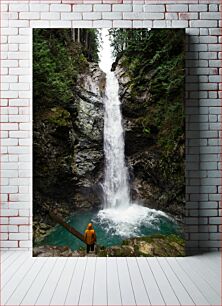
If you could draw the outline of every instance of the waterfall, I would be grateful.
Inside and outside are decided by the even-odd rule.
[[[162,217],[170,218],[165,213],[142,206],[142,202],[131,203],[128,178],[128,170],[125,163],[124,144],[124,135],[121,111],[121,105],[118,94],[119,88],[118,80],[115,75],[111,70],[111,66],[114,61],[112,54],[112,50],[107,29],[102,29],[102,47],[99,56],[100,62],[99,66],[106,74],[106,84],[104,100],[104,142],[105,164],[105,172],[103,186],[103,208],[98,213],[93,222],[105,230],[109,236],[126,238],[133,237],[138,237],[143,235],[143,229],[151,229],[158,231],[161,225],[160,221]]]
[[[118,96],[119,86],[118,81],[115,75],[111,70],[111,66],[114,60],[112,54],[112,50],[107,29],[102,29],[102,48],[99,55],[100,59],[100,67],[106,74],[106,85],[104,101],[104,142],[105,164],[105,176],[103,185],[104,199],[104,208],[127,208],[130,204],[130,196],[128,178],[128,170],[125,163],[124,140],[124,135],[120,105],[119,94]]]

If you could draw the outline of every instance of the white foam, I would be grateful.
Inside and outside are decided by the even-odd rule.
[[[168,215],[161,211],[156,210],[141,206],[136,204],[132,204],[132,205],[126,208],[112,208],[104,209],[99,211],[97,216],[100,223],[104,225],[106,231],[119,236],[124,237],[130,237],[141,236],[141,226],[150,227],[159,231],[160,217],[164,217],[170,219],[172,219]]]

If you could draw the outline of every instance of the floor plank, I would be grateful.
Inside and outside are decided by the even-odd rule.
[[[213,272],[212,269],[210,269],[209,265],[205,265],[203,270],[203,265],[202,261],[201,261],[195,257],[190,257],[189,259],[189,263],[196,272],[200,273],[201,277],[207,281],[209,285],[215,289],[218,294],[222,293],[221,292],[221,269],[218,267],[219,268],[217,273]]]
[[[120,257],[121,258],[117,258],[117,262],[118,274],[120,285],[120,289],[121,295],[122,305],[136,305],[135,296],[133,290],[131,281],[130,277],[126,260],[126,258]]]
[[[40,261],[42,262],[37,262],[37,261],[32,265],[30,270],[28,272],[24,277],[10,297],[6,303],[6,305],[20,305],[24,297],[32,284],[40,271],[41,271],[42,266],[43,267],[47,260],[47,258],[44,258]]]
[[[9,256],[5,255],[2,265],[2,278],[1,305],[79,305],[134,305],[195,305],[220,305],[221,296],[220,287],[220,253],[207,254],[190,257],[178,258],[103,258],[92,257],[86,258],[32,258],[29,252],[9,252]]]
[[[64,269],[58,283],[50,303],[50,305],[64,305],[65,301],[69,288],[72,277],[76,266],[77,260],[77,258],[73,257],[67,259]]]
[[[20,272],[17,271],[24,267],[25,264],[27,260],[27,257],[23,255],[25,254],[21,252],[22,256],[19,257],[17,261],[13,263],[6,272],[7,273],[2,272],[1,275],[2,280],[5,280],[1,282],[1,291],[13,277],[15,275]]]
[[[85,273],[82,284],[81,293],[80,291],[79,305],[92,305],[93,301],[93,293],[94,283],[95,271],[96,257],[88,257],[86,266]]]
[[[61,258],[56,258],[56,261],[47,281],[47,282],[41,291],[40,294],[37,299],[35,305],[50,305],[51,300],[54,293],[54,291],[60,278],[67,259],[63,257]]]
[[[147,291],[151,305],[165,305],[165,303],[159,287],[157,282],[152,271],[149,266],[147,261],[145,257],[140,257],[142,258],[137,258],[137,262]]]
[[[70,284],[65,301],[64,305],[78,305],[80,293],[81,292],[82,284],[85,272],[86,267],[87,259],[82,257],[77,258],[77,262],[75,268]]]
[[[5,252],[0,251],[0,263],[3,263],[6,259],[7,261],[7,257],[8,258],[14,254],[14,252],[8,251],[3,251]]]
[[[174,257],[168,257],[170,258],[166,258],[175,274],[179,277],[186,289],[189,294],[196,305],[209,305],[209,303],[207,300],[199,290],[196,286],[195,284],[190,277],[190,276],[187,275],[180,266]]]
[[[107,295],[108,305],[122,305],[121,299],[120,286],[118,275],[117,264],[117,259],[112,257],[108,257],[107,260]]]
[[[195,305],[194,300],[193,302],[192,298],[186,290],[182,283],[181,282],[178,277],[177,274],[175,274],[171,267],[165,258],[157,258],[158,261],[161,268],[172,287],[181,305]]]
[[[33,258],[29,257],[26,260],[25,265],[20,267],[7,284],[5,284],[5,280],[6,279],[2,278],[3,289],[1,291],[1,303],[4,305],[19,285],[20,284],[24,281],[23,280],[28,272],[31,270],[34,265],[38,265],[37,264]],[[26,255],[28,254],[24,254],[25,259],[26,257]]]
[[[174,290],[163,272],[156,258],[147,258],[148,263],[155,276],[156,280],[161,291],[163,297],[166,303],[166,304],[173,305],[179,305],[179,301],[176,295]]]
[[[104,258],[97,258],[96,262],[95,273],[94,287],[93,294],[93,305],[107,305],[107,266],[106,257]]]
[[[21,305],[34,305],[36,302],[40,294],[43,289],[44,285],[46,285],[47,280],[54,266],[56,261],[55,259],[51,260],[51,258],[47,258],[46,262],[45,262],[34,281],[24,297],[21,303]]]
[[[130,275],[131,280],[133,289],[134,290],[135,298],[137,305],[149,305],[150,303],[146,289],[144,283],[143,279],[140,272],[139,268],[137,264],[136,258],[130,257],[128,259],[127,257],[127,262],[128,268]]]
[[[216,256],[213,252],[211,253],[204,254],[194,257],[197,259],[203,264],[211,269],[211,271],[217,275],[218,275],[218,267],[222,266],[221,265],[221,254],[220,256]],[[216,251],[215,253],[217,253]]]
[[[10,267],[11,266],[17,263],[15,262],[23,255],[22,252],[16,252],[16,254],[12,256],[11,256],[8,258],[7,259],[1,267],[2,267],[1,269],[1,273],[6,273],[6,272]]]
[[[215,290],[214,288],[213,288],[202,278],[200,273],[199,272],[197,273],[193,267],[191,267],[187,260],[184,260],[184,258],[177,258],[176,260],[180,265],[184,272],[188,274],[192,279],[192,280],[209,303],[210,304],[215,305],[219,305],[221,301],[220,296]]]

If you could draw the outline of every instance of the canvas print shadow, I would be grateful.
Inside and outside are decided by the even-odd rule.
[[[181,29],[35,29],[33,33],[33,79],[34,83],[33,130],[33,163],[34,175],[33,188],[33,256],[185,256],[184,222],[185,206],[185,135],[184,84],[185,32]]]

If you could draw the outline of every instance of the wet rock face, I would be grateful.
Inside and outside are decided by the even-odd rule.
[[[100,204],[101,189],[100,184],[103,174],[103,162],[104,158],[103,153],[103,124],[104,120],[103,109],[103,99],[105,84],[105,74],[99,69],[98,65],[92,63],[89,67],[89,71],[87,75],[80,75],[79,84],[77,88],[77,93],[79,98],[76,104],[77,112],[77,116],[75,122],[75,126],[78,133],[78,141],[74,148],[74,158],[72,164],[72,171],[76,185],[74,200],[77,208],[89,208]]]
[[[132,124],[135,121],[132,119],[136,119],[145,113],[143,112],[146,111],[146,102],[150,101],[151,99],[151,95],[149,91],[149,88],[143,89],[141,89],[139,93],[132,93],[131,88],[131,81],[130,77],[127,72],[127,70],[123,65],[124,58],[120,58],[117,65],[116,64],[115,73],[119,81],[119,95],[121,100],[122,106],[122,112],[124,117],[129,118]]]
[[[143,120],[146,120],[146,115],[151,104],[153,106],[152,95],[150,94],[149,81],[153,77],[153,71],[150,71],[145,77],[148,85],[143,87],[140,92],[133,92],[132,87],[132,81],[124,64],[124,58],[120,58],[113,66],[114,70],[119,82],[119,94],[122,105],[122,110],[125,133],[125,153],[130,175],[131,192],[131,196],[134,201],[139,201],[145,206],[157,209],[162,210],[181,220],[184,212],[184,200],[182,196],[177,196],[176,192],[179,188],[170,177],[166,181],[166,174],[164,178],[164,170],[160,156],[161,152],[156,140],[158,132],[156,126],[151,126],[149,130],[143,129]]]
[[[159,170],[158,163],[158,153],[147,150],[142,152],[136,153],[132,155],[128,158],[128,163],[132,173],[131,178],[131,184],[132,196],[133,200],[138,201],[143,203],[143,205],[152,208],[160,209],[158,205],[159,194],[164,188],[163,184],[161,180],[161,174]]]
[[[54,107],[50,109],[46,107],[35,114],[34,123],[34,208],[38,215],[45,203],[51,208],[67,206],[72,211],[79,208],[84,209],[97,205],[100,201],[100,182],[102,178],[103,166],[103,99],[105,83],[105,74],[102,72],[97,64],[90,63],[88,69],[85,74],[80,75],[78,82],[73,90],[74,94],[74,100],[62,106],[58,101],[54,101]]]
[[[121,102],[123,119],[125,134],[125,152],[126,156],[132,156],[140,152],[146,151],[155,141],[155,133],[153,133],[148,137],[141,129],[138,119],[143,115],[147,108],[146,104],[151,98],[148,88],[144,91],[137,93],[132,93],[131,88],[131,80],[126,69],[122,65],[123,58],[120,58],[117,65],[116,64],[115,73],[119,82],[119,94]]]

